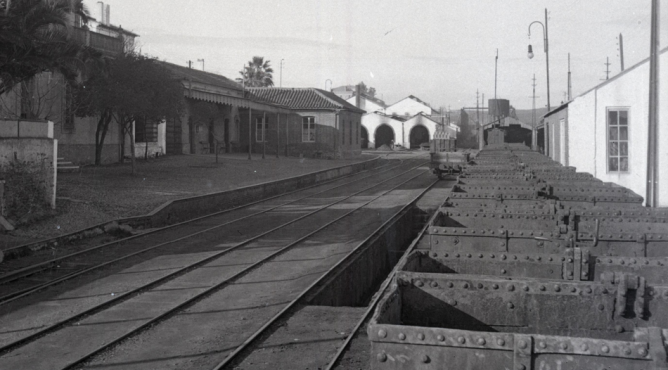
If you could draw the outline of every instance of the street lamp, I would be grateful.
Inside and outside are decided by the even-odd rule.
[[[550,102],[549,74],[549,62],[548,39],[548,30],[547,13],[547,9],[545,9],[545,23],[539,22],[541,21],[536,21],[532,22],[529,26],[529,30],[528,35],[530,39],[531,34],[530,31],[532,25],[537,23],[541,25],[543,29],[544,41],[544,50],[546,54],[547,79],[547,103],[548,111],[551,111]],[[531,45],[529,43],[528,50],[528,58],[532,59],[534,55]]]
[[[197,61],[202,63],[202,71],[204,71],[204,59],[197,59]]]

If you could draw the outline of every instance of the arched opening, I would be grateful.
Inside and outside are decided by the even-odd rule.
[[[393,129],[389,126],[385,124],[381,124],[376,130],[375,135],[375,148],[378,148],[383,145],[390,147],[395,138]]]
[[[369,143],[369,137],[367,129],[363,126],[361,126],[361,148],[364,149],[368,149]]]
[[[411,130],[409,136],[410,148],[415,149],[420,148],[420,144],[427,143],[428,145],[430,139],[429,132],[427,128],[421,125],[415,125]]]

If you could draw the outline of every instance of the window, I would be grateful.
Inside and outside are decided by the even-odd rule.
[[[307,117],[303,117],[302,122],[303,120],[302,131],[302,142],[316,142],[315,131],[315,117],[309,116]]]
[[[359,144],[359,140],[360,134],[359,129],[360,131],[360,125],[358,121],[356,124],[356,144]]]
[[[267,117],[261,118],[263,117],[257,117],[256,120],[256,142],[261,142],[266,141],[266,132],[268,121]]]
[[[608,109],[607,121],[608,133],[608,172],[629,172],[628,144],[628,109]]]
[[[341,123],[342,136],[341,140],[341,144],[344,145],[345,143],[345,120],[342,120]]]
[[[63,122],[62,129],[63,133],[74,133],[75,128],[74,121],[73,96],[73,87],[67,82],[65,89],[65,93],[63,117],[62,122]]]

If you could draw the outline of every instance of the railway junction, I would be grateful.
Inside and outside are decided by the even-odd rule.
[[[490,369],[658,369],[666,368],[668,278],[665,271],[668,212],[642,207],[642,198],[627,189],[598,181],[517,144],[489,145],[466,163],[459,161],[446,173],[433,174],[426,155],[380,160],[374,167],[124,239],[29,266],[21,265],[20,258],[4,262],[0,283],[0,368],[15,369]],[[455,162],[456,153],[445,160]]]

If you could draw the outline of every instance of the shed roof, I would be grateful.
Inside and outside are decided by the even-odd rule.
[[[191,81],[210,85],[230,89],[242,91],[244,86],[224,76],[178,65],[167,62],[162,62],[164,66],[178,78],[187,79]]]
[[[259,87],[254,87],[246,89],[261,99],[285,106],[297,110],[332,110],[341,109],[363,114],[367,112],[347,102],[333,93],[323,90],[315,88],[293,88]]]

